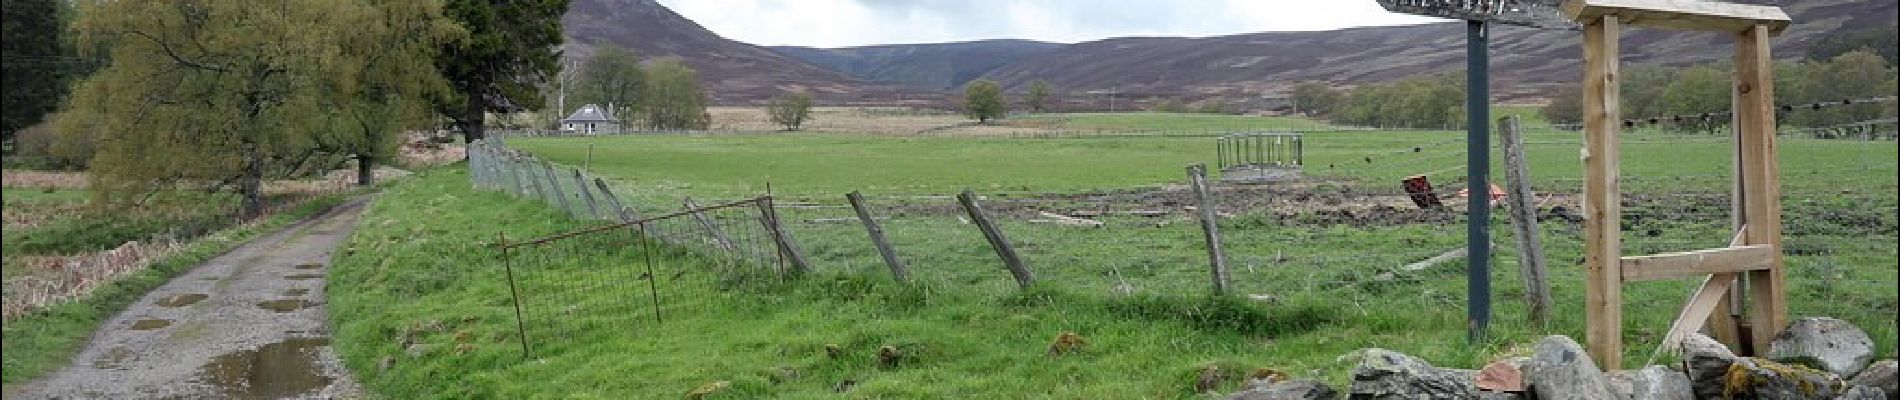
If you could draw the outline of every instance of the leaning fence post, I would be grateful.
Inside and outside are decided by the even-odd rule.
[[[756,203],[761,212],[761,221],[777,245],[780,255],[790,260],[796,272],[803,274],[811,272],[811,268],[802,251],[783,228],[777,215],[773,198],[768,195]]]
[[[504,232],[498,232],[497,248],[501,250],[501,255],[512,298],[517,324],[518,336],[521,342],[525,358],[531,357],[529,342],[525,332],[525,323],[523,319],[521,298],[512,269],[512,260],[510,252],[510,245]]]
[[[958,195],[958,200],[969,216],[975,222],[1016,280],[1019,286],[1026,289],[1033,284],[1034,278],[1032,272],[1017,254],[1002,231],[993,225],[981,209],[973,192],[967,189]]]
[[[608,219],[602,217],[595,198],[592,194],[586,179],[580,169],[575,169],[573,175],[575,180],[580,194],[587,207],[591,219]]]
[[[614,211],[621,222],[632,222],[640,219],[638,212],[630,207],[626,206],[601,178],[595,178],[594,182],[602,196],[601,196]],[[649,229],[646,224],[642,223],[639,226],[639,231],[648,236],[654,236],[655,230]],[[655,239],[664,239],[655,237]]]
[[[1519,121],[1516,116],[1509,116],[1499,120],[1499,135],[1505,158],[1508,187],[1509,214],[1511,219],[1518,254],[1520,274],[1524,284],[1530,319],[1540,325],[1548,325],[1548,305],[1552,302],[1546,278],[1545,258],[1541,242],[1529,172],[1525,156]],[[1475,200],[1479,198],[1475,193],[1470,197]]]
[[[508,175],[513,185],[510,194],[516,197],[526,196],[527,190],[523,185],[518,168],[511,155],[499,151],[496,155],[496,165]]]
[[[898,282],[907,282],[909,278],[909,272],[887,240],[881,227],[864,204],[861,193],[854,191],[846,195],[848,201],[867,230],[869,237]]]
[[[700,207],[689,197],[683,199],[682,203],[691,216],[714,240],[716,245],[720,250],[731,253],[736,249],[732,241],[717,225],[712,219],[700,211]]]
[[[1227,267],[1218,227],[1217,213],[1207,187],[1205,164],[1197,164],[1188,166],[1187,170],[1198,206],[1198,211],[1207,247],[1215,295],[1224,295],[1231,292],[1231,277]]]
[[[552,190],[553,197],[557,199],[558,203],[562,210],[567,212],[573,218],[579,219],[578,215],[574,211],[569,204],[569,200],[564,191],[560,186],[558,178],[551,164],[544,159],[540,163],[545,173],[548,185]]]

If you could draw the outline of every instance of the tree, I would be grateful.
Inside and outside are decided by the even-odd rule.
[[[594,104],[606,108],[609,113],[623,124],[630,124],[642,94],[647,89],[645,74],[636,53],[610,44],[598,49],[595,55],[582,64],[577,81],[576,97],[580,104]],[[569,110],[560,110],[563,114]]]
[[[11,139],[16,131],[41,122],[50,113],[55,109],[66,93],[69,64],[78,61],[68,56],[63,48],[61,34],[63,30],[60,15],[67,2],[60,0],[7,0],[5,7],[0,7],[0,55],[0,77],[4,107],[0,107],[0,137]]]
[[[658,130],[687,130],[706,129],[710,124],[710,117],[706,112],[707,95],[699,86],[697,72],[677,58],[664,58],[652,63],[647,69],[646,77],[649,88],[641,98],[643,120],[650,128]]]
[[[317,138],[319,148],[328,153],[347,155],[356,161],[358,186],[372,185],[374,164],[391,162],[404,130],[431,122],[434,116],[429,99],[446,94],[448,86],[433,64],[440,42],[459,38],[465,31],[441,15],[442,5],[439,0],[411,0],[376,3],[379,10],[367,23],[352,30],[353,36],[338,39],[348,41],[346,59],[360,61],[346,65],[358,68],[354,73],[359,79],[333,81],[331,107],[334,111],[334,127],[321,131]]]
[[[480,140],[485,136],[486,113],[491,112],[511,112],[540,106],[545,101],[538,87],[559,70],[560,46],[563,42],[561,20],[567,9],[568,0],[447,0],[444,13],[467,31],[467,39],[444,43],[435,64],[453,91],[435,99],[436,108],[462,131],[466,141]]]
[[[784,126],[786,130],[791,131],[799,130],[804,122],[809,119],[813,97],[807,93],[799,92],[782,95],[772,100],[768,107],[768,113],[774,123]]]
[[[1677,129],[1713,133],[1720,127],[1728,125],[1730,121],[1728,117],[1714,115],[1730,108],[1732,97],[1732,73],[1722,68],[1704,65],[1692,67],[1675,72],[1669,84],[1665,86],[1662,96],[1663,115],[1684,116],[1679,120],[1671,120]]]
[[[177,182],[234,182],[242,198],[239,217],[250,220],[263,214],[262,182],[267,176],[297,173],[317,153],[315,133],[331,126],[326,109],[338,85],[359,78],[348,39],[375,21],[376,10],[357,1],[287,0],[280,6],[262,7],[246,0],[203,0],[191,2],[84,2],[73,27],[81,49],[106,52],[113,62],[80,82],[74,89],[69,108],[54,121],[60,131],[95,141],[90,176],[97,197],[107,201]]]
[[[1040,113],[1046,111],[1052,89],[1044,80],[1035,80],[1028,88],[1025,100],[1027,104],[1033,112]]]
[[[970,118],[977,119],[980,124],[986,124],[991,121],[1002,118],[1008,110],[1002,94],[1000,84],[994,80],[984,79],[979,79],[971,82],[966,86],[964,104],[964,114]]]
[[[1332,114],[1333,110],[1342,102],[1344,96],[1340,91],[1333,89],[1330,85],[1320,82],[1303,82],[1294,87],[1290,99],[1297,113],[1309,116],[1323,116]]]

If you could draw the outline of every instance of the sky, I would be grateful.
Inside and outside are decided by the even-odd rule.
[[[819,47],[840,47],[879,44],[924,43],[1009,38],[1071,43],[1126,36],[1211,36],[1268,31],[1310,31],[1362,26],[1400,25],[1437,22],[1443,20],[1385,12],[1374,0],[868,0],[658,0],[662,4],[726,38],[759,45],[789,45]]]

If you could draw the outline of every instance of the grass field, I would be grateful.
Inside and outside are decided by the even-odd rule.
[[[564,164],[575,165],[644,190],[669,190],[668,197],[683,195],[734,197],[763,193],[767,182],[779,193],[800,196],[835,197],[856,189],[875,194],[949,194],[965,188],[993,192],[1060,192],[1137,187],[1183,182],[1186,164],[1216,162],[1212,138],[1141,137],[1037,139],[968,138],[896,138],[846,134],[802,133],[725,136],[614,136],[580,140],[555,138],[515,139],[509,144]],[[1305,134],[1307,175],[1350,179],[1395,191],[1401,178],[1426,173],[1441,181],[1464,176],[1465,148],[1462,132],[1419,131],[1413,132],[1348,131]],[[1704,136],[1644,135],[1626,139],[1622,174],[1630,191],[1727,191],[1729,142]],[[1790,195],[1843,191],[1893,192],[1896,147],[1846,141],[1791,139],[1781,143],[1784,182]],[[1579,191],[1582,165],[1577,156],[1581,138],[1571,132],[1544,131],[1526,134],[1532,173],[1540,190]],[[1502,157],[1493,153],[1493,171],[1501,171]]]
[[[1351,365],[1337,357],[1357,348],[1377,346],[1419,355],[1442,365],[1471,368],[1552,332],[1581,337],[1580,224],[1554,219],[1544,223],[1558,313],[1547,328],[1528,323],[1518,300],[1514,254],[1506,244],[1492,270],[1498,308],[1489,342],[1465,345],[1462,271],[1455,265],[1392,278],[1380,274],[1462,244],[1462,217],[1401,210],[1360,220],[1308,210],[1270,212],[1237,208],[1222,223],[1239,293],[1272,295],[1274,302],[1205,297],[1205,252],[1195,221],[1184,217],[1104,217],[1105,229],[1079,229],[1024,222],[1035,210],[1167,205],[1133,197],[1097,201],[1035,192],[1075,193],[1180,183],[1184,164],[1213,161],[1211,140],[1187,137],[1105,137],[1064,139],[898,138],[832,133],[629,137],[512,140],[511,145],[612,180],[616,190],[649,213],[677,209],[679,197],[734,198],[759,194],[769,181],[777,195],[835,202],[852,189],[870,194],[887,232],[917,276],[913,286],[892,283],[859,228],[845,209],[789,209],[782,216],[817,266],[818,276],[779,285],[725,287],[703,259],[665,251],[660,268],[690,272],[661,283],[667,323],[638,322],[624,329],[584,331],[572,344],[550,344],[532,361],[520,361],[503,277],[479,247],[501,233],[521,239],[579,227],[536,202],[468,190],[466,174],[442,171],[396,189],[374,207],[340,266],[334,295],[341,347],[370,386],[394,397],[538,397],[580,390],[579,397],[671,397],[712,381],[731,381],[724,397],[829,397],[840,381],[855,380],[854,397],[1191,397],[1191,380],[1207,364],[1234,372],[1271,368],[1342,384]],[[1781,143],[1787,209],[1792,314],[1837,316],[1858,323],[1874,336],[1883,355],[1895,349],[1896,269],[1895,147],[1885,144],[1789,139]],[[1726,241],[1727,142],[1699,136],[1636,134],[1624,142],[1625,187],[1639,203],[1627,208],[1626,252],[1637,254],[1715,247]],[[1456,181],[1463,160],[1461,134],[1452,132],[1327,132],[1308,135],[1307,173],[1330,182],[1302,191],[1349,200],[1395,191],[1399,177],[1428,171],[1439,182]],[[992,195],[993,211],[1043,283],[1027,293],[1018,292],[974,228],[957,220],[948,199],[908,196],[950,194],[965,187]],[[1684,281],[1637,284],[1625,289],[1629,367],[1642,364],[1690,287]],[[1539,190],[1575,194],[1579,170],[1576,133],[1535,132],[1528,139]],[[612,281],[609,271],[641,255],[625,249],[565,254],[543,267],[586,281]],[[1041,355],[1050,338],[1063,331],[1076,331],[1092,342],[1084,356],[1057,358]],[[868,353],[886,344],[917,355],[915,362],[892,370],[875,368]],[[1298,193],[1265,191],[1228,196],[1232,204],[1265,204],[1249,196],[1297,197]],[[1510,244],[1507,224],[1493,220],[1497,243]],[[826,343],[849,350],[838,360],[823,356]],[[1109,294],[1127,285],[1131,295]]]

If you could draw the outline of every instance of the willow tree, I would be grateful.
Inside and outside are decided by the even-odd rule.
[[[374,165],[393,162],[403,132],[430,123],[435,115],[431,99],[447,94],[448,86],[433,64],[441,43],[451,43],[464,38],[466,31],[442,15],[441,0],[377,2],[372,15],[365,16],[347,37],[337,38],[347,42],[344,68],[354,68],[352,72],[329,81],[332,125],[317,135],[319,149],[326,153],[348,156],[355,161],[357,185],[366,186],[372,184]]]
[[[262,184],[266,178],[296,171],[315,154],[317,132],[329,126],[324,106],[336,87],[330,81],[355,79],[358,72],[344,38],[351,37],[376,14],[374,8],[357,1],[287,0],[267,7],[248,0],[82,2],[73,27],[80,49],[103,52],[110,63],[76,85],[66,111],[55,120],[60,131],[93,141],[90,179],[100,198],[110,201],[180,183],[234,184],[242,198],[239,217],[250,220],[264,210]]]

